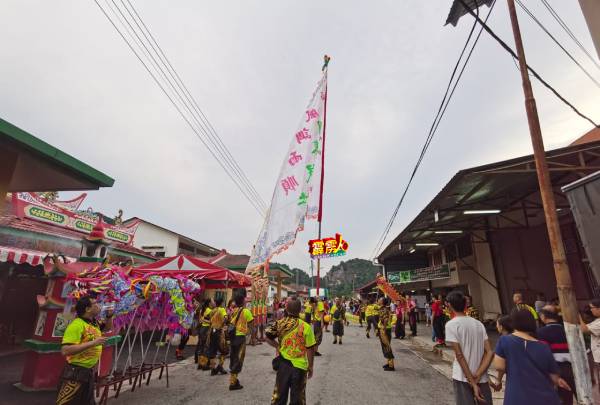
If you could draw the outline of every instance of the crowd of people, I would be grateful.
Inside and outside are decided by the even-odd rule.
[[[391,345],[392,331],[397,339],[406,338],[405,324],[409,325],[412,337],[417,335],[417,304],[408,294],[393,302],[387,297],[373,295],[363,300],[340,297],[330,300],[311,297],[303,301],[294,297],[274,303],[272,321],[262,330],[255,322],[244,294],[237,294],[225,307],[223,298],[207,299],[198,304],[193,334],[198,338],[194,353],[196,369],[210,371],[211,376],[229,374],[229,391],[243,390],[239,377],[243,368],[247,344],[260,344],[264,342],[274,347],[276,355],[271,365],[277,372],[271,404],[304,404],[307,380],[313,376],[314,356],[320,356],[319,347],[323,342],[323,333],[331,330],[333,344],[342,345],[345,328],[351,317],[361,327],[366,326],[366,339],[373,333],[379,339],[384,360],[383,371],[395,371],[394,356]],[[573,404],[575,384],[568,345],[557,302],[546,302],[540,295],[532,307],[524,302],[522,293],[513,294],[514,307],[509,315],[499,317],[495,326],[500,336],[494,348],[488,337],[488,331],[479,318],[479,313],[472,305],[470,297],[459,291],[452,291],[445,297],[439,295],[425,305],[426,324],[433,327],[433,338],[438,348],[449,346],[455,353],[452,375],[456,404],[492,403],[492,390],[500,391],[505,384],[504,404]],[[100,311],[93,297],[84,297],[76,303],[77,318],[68,326],[64,336],[62,351],[67,360],[56,404],[93,404],[93,370],[99,360],[104,342],[103,331],[111,329],[111,313],[103,324],[95,321]],[[600,299],[591,302],[581,320],[581,330],[591,336],[592,370],[600,369]],[[175,354],[181,359],[185,339]],[[229,355],[229,371],[225,370],[225,359]],[[490,367],[496,371],[495,375],[489,372]]]

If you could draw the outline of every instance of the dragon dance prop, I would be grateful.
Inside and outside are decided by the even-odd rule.
[[[132,277],[128,274],[130,269],[116,266],[112,266],[74,275],[69,275],[67,279],[71,281],[74,287],[69,296],[76,299],[93,292],[97,297],[97,301],[103,308],[101,317],[105,316],[106,308],[112,308],[115,316],[113,323],[116,331],[134,321],[136,328],[143,332],[155,329],[168,329],[170,334],[181,333],[185,334],[192,324],[194,315],[193,296],[201,292],[200,285],[182,276],[164,277],[155,275]]]
[[[407,300],[399,294],[394,287],[381,275],[379,273],[376,279],[377,287],[394,302],[399,302],[403,303]]]

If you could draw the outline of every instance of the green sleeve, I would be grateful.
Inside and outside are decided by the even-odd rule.
[[[305,325],[304,326],[304,330],[305,348],[309,348],[315,345],[317,343],[316,342],[313,330],[311,326],[307,324]]]
[[[243,309],[243,314],[247,322],[250,322],[254,320],[252,313],[246,308]]]
[[[67,327],[63,336],[62,344],[80,344],[84,330],[84,327],[82,323],[76,319],[70,323]]]

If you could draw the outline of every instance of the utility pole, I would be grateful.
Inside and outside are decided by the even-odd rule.
[[[552,255],[559,299],[575,378],[577,395],[579,404],[589,405],[593,404],[592,389],[589,366],[584,343],[582,331],[579,326],[579,316],[576,298],[566,257],[554,197],[554,193],[548,168],[539,118],[531,84],[514,0],[507,0],[509,13],[516,46],[525,100],[525,105],[532,144],[533,148],[540,193],[542,201]],[[455,0],[448,21],[455,25],[460,16],[468,13],[475,17],[480,24],[484,24],[472,10],[483,4],[490,4],[490,0],[477,0],[471,7],[466,4],[465,0]]]
[[[312,258],[310,262],[311,266],[311,288],[314,288],[314,273],[313,266],[313,262]]]
[[[579,0],[580,6],[585,19],[589,29],[591,37],[596,49],[599,59],[600,57],[600,1],[596,0]]]
[[[531,139],[533,147],[537,174],[552,255],[559,299],[572,361],[573,371],[575,377],[577,396],[580,404],[593,404],[589,365],[586,353],[582,332],[579,326],[579,315],[576,298],[566,257],[555,202],[554,193],[548,168],[539,118],[528,71],[524,49],[514,0],[507,0],[518,57],[525,99],[525,104]]]

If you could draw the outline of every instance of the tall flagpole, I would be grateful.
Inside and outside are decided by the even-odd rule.
[[[323,129],[322,155],[321,170],[319,206],[318,221],[318,239],[322,239],[322,224],[323,202],[324,179],[325,147],[326,126],[327,110],[328,84],[326,79],[325,93],[324,106]],[[317,299],[320,295],[320,258],[317,258],[317,270],[316,290]],[[327,80],[328,64],[331,58],[326,54],[324,57],[324,64],[322,69]]]

